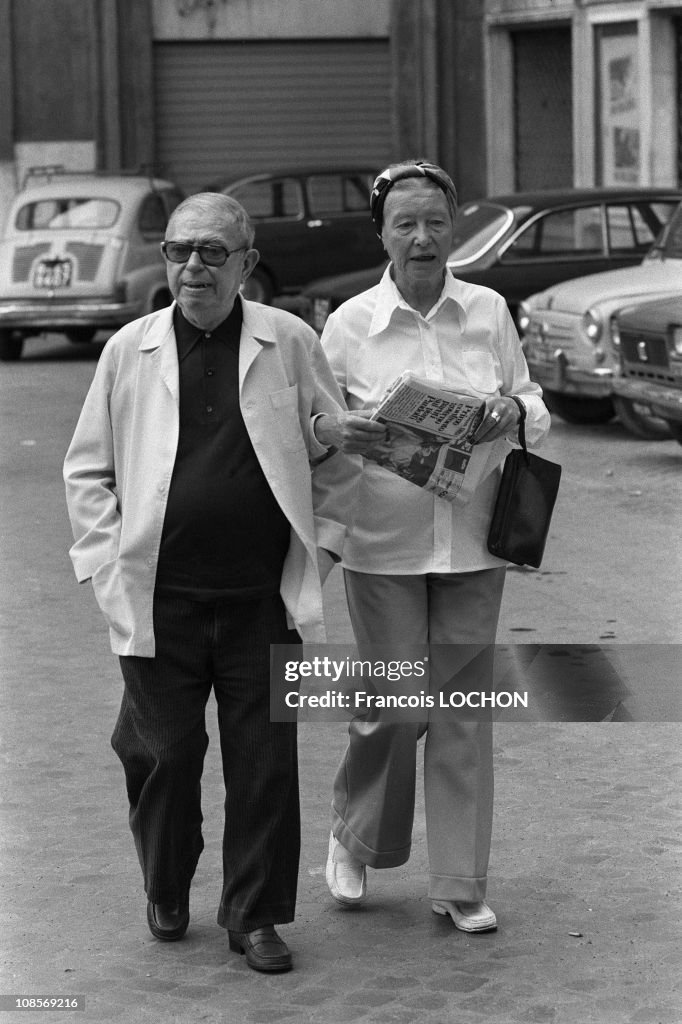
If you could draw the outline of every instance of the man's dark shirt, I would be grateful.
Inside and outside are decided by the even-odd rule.
[[[156,580],[156,592],[180,594],[192,599],[233,598],[240,601],[277,593],[290,537],[290,526],[273,495],[259,463],[243,421],[239,405],[238,361],[242,314],[241,300],[237,298],[232,312],[213,332],[204,332],[188,323],[177,306],[173,318],[179,361],[180,433],[164,522]]]

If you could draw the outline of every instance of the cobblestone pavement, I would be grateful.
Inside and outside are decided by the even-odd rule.
[[[12,501],[2,499],[0,834],[2,952],[0,1006],[8,995],[81,995],[86,1009],[58,1016],[86,1024],[102,1021],[229,1024],[342,1024],[681,1024],[679,976],[680,920],[680,728],[678,722],[620,721],[617,709],[658,711],[671,669],[643,649],[618,678],[600,721],[538,723],[500,722],[496,727],[496,815],[488,897],[500,920],[497,933],[469,937],[432,912],[426,895],[427,861],[422,797],[418,797],[412,858],[404,868],[369,872],[370,900],[357,911],[340,911],[330,899],[324,879],[331,781],[346,740],[342,723],[303,723],[300,730],[303,843],[297,919],[281,930],[296,957],[293,973],[270,977],[254,973],[232,952],[215,920],[220,881],[222,790],[214,715],[208,715],[211,740],[204,779],[205,847],[192,892],[192,922],[185,941],[159,944],[148,933],[139,870],[128,829],[123,773],[109,745],[122,687],[89,586],[77,588],[65,553],[70,541],[58,468],[75,413],[64,375],[54,378],[49,425],[16,436],[3,466],[3,486],[12,488]],[[557,575],[511,573],[501,639],[511,642],[542,617],[543,604],[561,595],[564,619],[584,612]],[[349,637],[338,574],[327,592],[337,642]],[[16,374],[12,408],[40,408],[41,398]],[[2,1011],[0,1021],[44,1022],[46,1013]],[[5,417],[5,439],[15,420]]]
[[[268,977],[250,971],[214,922],[220,875],[221,782],[213,714],[209,716],[211,741],[205,775],[206,846],[192,892],[192,924],[184,942],[159,944],[147,932],[138,866],[128,832],[122,772],[108,744],[120,694],[117,665],[109,655],[86,588],[82,588],[70,634],[57,649],[45,639],[51,623],[18,626],[30,655],[7,669],[3,702],[2,797],[3,960],[0,993],[85,996],[85,1011],[67,1014],[77,1022],[267,1022],[476,1024],[679,1024],[682,1004],[672,985],[679,962],[679,725],[606,723],[500,724],[496,727],[497,800],[489,898],[499,917],[498,933],[468,937],[431,912],[425,893],[427,870],[423,806],[419,798],[412,856],[405,868],[369,872],[370,901],[360,910],[342,911],[331,902],[324,879],[330,783],[346,737],[343,723],[303,723],[300,730],[303,843],[297,921],[281,930],[294,952],[296,969],[289,975]],[[25,1011],[18,1020],[43,1021],[46,1014]],[[78,653],[73,636],[86,638]]]

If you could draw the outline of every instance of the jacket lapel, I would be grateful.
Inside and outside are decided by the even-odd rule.
[[[266,317],[262,315],[257,304],[250,303],[242,298],[243,320],[240,338],[239,361],[239,386],[240,394],[243,393],[244,382],[249,369],[256,358],[262,352],[264,343],[276,343],[276,337],[272,328]]]
[[[173,306],[164,309],[148,328],[139,347],[139,352],[148,352],[160,378],[170,392],[175,402],[179,406],[179,375],[176,340],[173,328]]]

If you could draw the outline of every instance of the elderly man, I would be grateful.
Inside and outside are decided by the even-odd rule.
[[[237,201],[219,194],[197,194],[176,207],[162,244],[174,305],[123,327],[105,346],[64,464],[67,498],[75,539],[71,553],[78,581],[92,580],[95,595],[109,626],[112,649],[120,658],[125,694],[111,743],[124,766],[130,809],[130,822],[143,873],[149,929],[158,940],[180,940],[188,927],[190,887],[203,846],[200,783],[206,747],[205,706],[212,688],[216,698],[226,795],[223,849],[223,885],[217,921],[228,930],[230,950],[245,954],[248,966],[261,971],[289,970],[292,956],[273,926],[294,918],[300,838],[295,724],[270,722],[269,645],[325,639],[320,583],[342,549],[355,472],[350,459],[318,442],[313,429],[320,413],[339,417],[341,395],[314,333],[294,315],[243,300],[238,293],[259,259],[249,218]]]
[[[517,396],[525,408],[527,442],[537,445],[550,427],[540,388],[531,382],[515,328],[503,299],[493,291],[456,280],[446,266],[453,243],[456,192],[450,177],[439,167],[421,160],[389,166],[375,181],[371,199],[372,217],[391,261],[379,284],[343,304],[328,320],[321,341],[351,411],[319,421],[318,438],[349,452],[364,452],[384,438],[383,427],[368,419],[387,387],[406,369],[461,393],[481,399],[486,408],[466,476],[477,484],[467,504],[446,501],[367,459],[364,463],[356,512],[343,560],[350,613],[357,643],[429,647],[432,669],[444,666],[446,678],[457,661],[469,688],[491,690],[491,657],[505,576],[505,564],[487,552],[486,540],[504,456],[516,438],[519,409],[512,396]],[[496,916],[485,902],[492,819],[493,787],[491,721],[466,721],[432,713],[428,722],[390,723],[375,715],[351,721],[349,745],[335,780],[326,878],[334,899],[349,907],[366,899],[366,867],[397,867],[409,858],[413,817],[417,739],[426,732],[423,766],[432,910],[451,917],[456,927],[471,932],[496,928]]]

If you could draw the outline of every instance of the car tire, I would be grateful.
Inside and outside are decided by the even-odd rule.
[[[636,437],[646,440],[669,440],[671,436],[670,428],[665,421],[657,417],[638,412],[635,403],[629,399],[619,396],[614,396],[613,401],[616,412],[620,421],[625,428]]]
[[[96,333],[95,328],[83,327],[81,328],[73,328],[65,332],[68,340],[74,344],[87,344],[92,342]]]
[[[609,422],[615,415],[615,411],[611,398],[600,398],[580,397],[557,392],[545,391],[544,395],[546,403],[550,411],[556,413],[564,420],[569,423],[581,425],[602,424]]]
[[[258,302],[267,305],[271,304],[274,294],[273,282],[267,272],[257,266],[253,271],[241,289],[241,293],[245,299]]]
[[[0,330],[0,361],[5,362],[10,362],[19,360],[23,350],[24,338],[9,329]]]
[[[682,423],[678,421],[667,421],[671,436],[680,444],[682,445]]]

